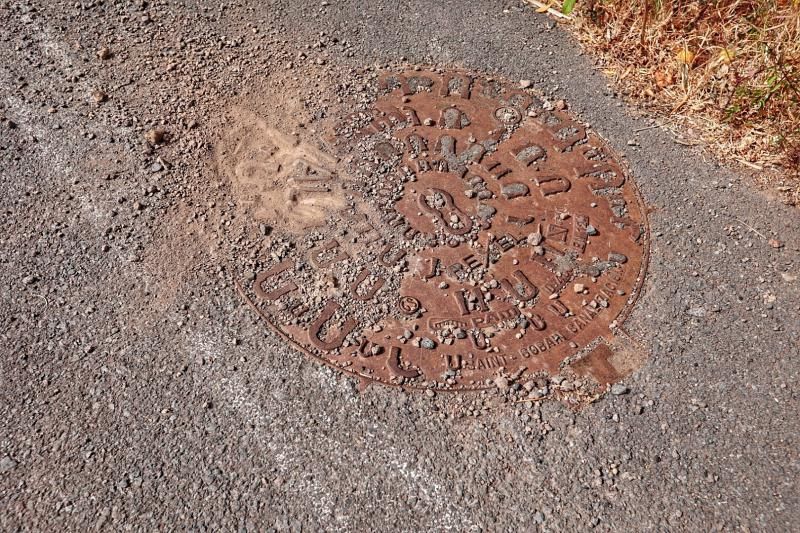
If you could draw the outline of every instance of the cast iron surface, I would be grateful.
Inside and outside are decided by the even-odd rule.
[[[369,124],[355,131],[358,116],[343,125],[338,145],[348,165],[318,165],[305,156],[291,162],[304,172],[288,202],[298,202],[297,194],[310,196],[304,205],[333,205],[323,222],[299,234],[279,219],[270,221],[291,246],[290,252],[265,261],[263,270],[251,281],[244,280],[250,301],[262,316],[298,347],[332,365],[370,380],[405,386],[456,390],[483,389],[498,376],[556,375],[565,364],[584,360],[577,368],[603,385],[615,381],[631,370],[615,367],[609,350],[596,350],[598,345],[613,344],[615,332],[638,295],[647,265],[648,235],[644,210],[635,186],[604,143],[564,110],[564,103],[545,104],[531,91],[516,89],[496,79],[460,71],[434,71],[418,69],[382,75]],[[337,187],[345,191],[349,200],[342,205],[324,201]]]

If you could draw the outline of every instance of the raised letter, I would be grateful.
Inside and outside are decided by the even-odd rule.
[[[349,317],[346,319],[338,335],[328,341],[323,341],[319,336],[323,326],[333,315],[340,307],[335,301],[331,300],[326,304],[317,320],[310,325],[308,331],[309,339],[312,344],[321,349],[327,351],[331,351],[341,347],[345,339],[355,328],[357,324],[353,318]]]

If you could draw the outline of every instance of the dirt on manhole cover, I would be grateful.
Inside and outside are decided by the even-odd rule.
[[[275,228],[264,246],[239,274],[242,292],[262,317],[296,346],[331,365],[369,380],[409,387],[454,390],[482,389],[507,379],[534,380],[569,369],[603,386],[632,371],[630,360],[616,354],[614,335],[640,291],[646,267],[649,241],[644,211],[635,186],[603,142],[556,104],[541,101],[532,91],[515,89],[508,83],[464,72],[415,70],[381,76],[372,112],[343,120],[329,154],[255,122],[227,148],[221,161],[255,221]]]

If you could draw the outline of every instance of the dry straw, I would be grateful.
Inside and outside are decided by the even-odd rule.
[[[561,3],[527,0],[541,12],[559,12],[557,20],[567,22],[587,49],[598,56],[604,71],[616,84],[620,92],[662,118],[684,144],[702,144],[721,159],[736,162],[752,170],[758,181],[781,194],[785,201],[796,204],[800,202],[800,0],[652,0],[636,1],[614,0],[578,0]]]

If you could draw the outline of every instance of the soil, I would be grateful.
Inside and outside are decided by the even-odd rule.
[[[0,274],[0,348],[0,527],[4,530],[166,529],[261,530],[715,530],[737,529],[791,531],[798,519],[797,355],[800,351],[800,230],[794,210],[756,191],[749,180],[716,165],[630,112],[552,21],[515,2],[364,2],[346,1],[207,4],[191,0],[180,2],[0,2]],[[293,240],[349,200],[342,190],[304,202],[282,186],[299,178],[263,154],[295,154],[323,168],[334,160],[335,126],[355,111],[369,107],[377,73],[405,65],[468,69],[512,80],[527,80],[551,102],[561,101],[624,158],[648,209],[652,252],[643,292],[626,323],[629,347],[608,356],[632,374],[577,412],[557,401],[517,399],[500,379],[490,391],[458,394],[412,392],[378,385],[359,390],[359,382],[306,356],[267,328],[236,288],[265,253],[286,254]],[[274,232],[269,218],[283,219],[292,231]]]

